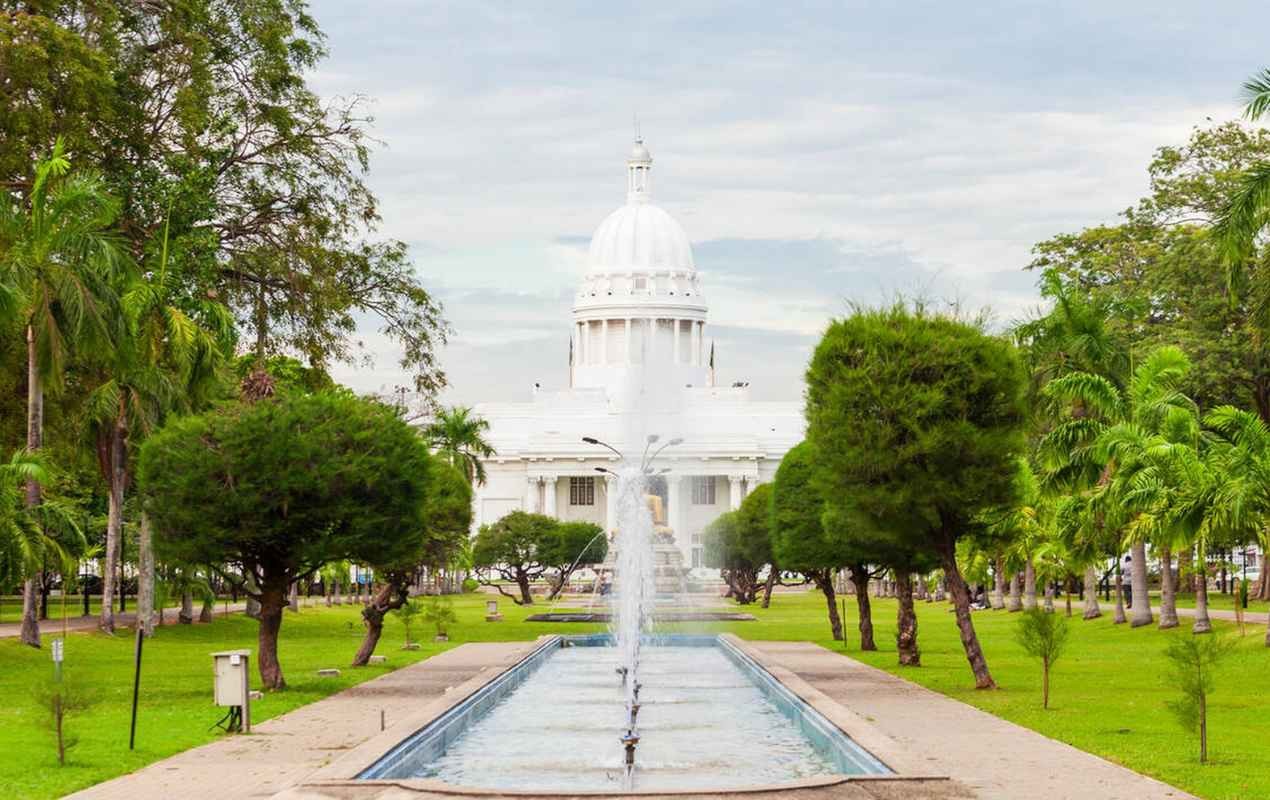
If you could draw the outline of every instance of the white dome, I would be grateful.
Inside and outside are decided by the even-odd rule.
[[[690,242],[682,226],[660,207],[644,202],[632,202],[617,209],[602,222],[592,237],[589,252],[589,270],[593,272],[692,270],[694,266]]]

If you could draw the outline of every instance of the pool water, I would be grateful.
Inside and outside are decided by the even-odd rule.
[[[774,698],[754,680],[738,657],[719,646],[670,646],[644,647],[640,667],[641,690],[636,765],[630,789],[642,791],[767,785],[846,772],[885,772],[886,768],[862,750],[850,757],[860,763],[846,765],[832,747],[814,743],[789,699]],[[435,778],[457,785],[497,789],[546,790],[620,790],[625,788],[624,752],[619,738],[625,728],[626,714],[620,677],[615,672],[615,650],[607,646],[558,647],[519,683],[453,735],[444,736],[444,750],[425,760],[399,757],[394,768],[363,777]],[[833,729],[851,748],[855,745]]]

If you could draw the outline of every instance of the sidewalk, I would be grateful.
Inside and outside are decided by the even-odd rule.
[[[64,628],[69,632],[80,632],[96,630],[98,621],[97,614],[86,617],[77,615],[67,617]],[[49,619],[40,621],[41,637],[56,636],[63,631],[63,619],[50,617]],[[136,618],[135,612],[115,613],[116,628],[130,628],[134,625]],[[0,624],[0,638],[13,638],[19,636],[21,627],[19,622]],[[164,624],[178,624],[179,609],[169,608],[163,611]],[[245,603],[240,602],[235,604],[230,604],[229,608],[232,613],[241,613],[245,608]],[[215,611],[215,616],[223,616],[225,605],[217,604]],[[197,625],[197,611],[195,622]]]

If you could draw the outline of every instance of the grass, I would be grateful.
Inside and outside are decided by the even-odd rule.
[[[1262,709],[1261,684],[1270,667],[1270,650],[1262,646],[1263,627],[1255,624],[1221,668],[1210,717],[1212,764],[1198,765],[1196,739],[1179,729],[1164,704],[1176,696],[1168,683],[1162,651],[1169,638],[1189,633],[1112,625],[1109,614],[1088,623],[1075,618],[1067,652],[1054,668],[1050,711],[1040,709],[1040,667],[1025,656],[1012,638],[1017,616],[1002,612],[976,612],[975,621],[1000,691],[976,693],[946,604],[918,604],[923,667],[899,669],[894,650],[894,602],[879,599],[874,605],[879,653],[860,653],[855,635],[854,608],[849,604],[847,654],[1005,718],[1213,800],[1270,796],[1270,716]],[[13,640],[0,641],[0,695],[9,700],[0,709],[0,745],[7,756],[0,764],[0,785],[10,787],[5,796],[52,798],[123,773],[217,737],[211,727],[220,714],[210,701],[210,651],[239,647],[255,648],[255,622],[237,615],[207,625],[167,626],[146,644],[136,752],[127,749],[133,642],[129,635],[71,634],[66,647],[66,674],[98,698],[95,705],[67,723],[80,742],[60,769],[41,712],[30,699],[32,686],[51,671],[48,652],[26,649]],[[416,630],[425,647],[415,652],[398,650],[403,634],[400,624],[390,617],[379,650],[391,664],[354,670],[346,667],[361,638],[357,608],[308,608],[285,617],[280,654],[290,688],[253,703],[253,720],[260,721],[467,641],[531,639],[542,633],[595,631],[600,625],[524,623],[530,611],[500,600],[506,622],[484,623],[484,595],[457,598],[458,623],[450,628],[451,642],[434,645],[429,631]],[[768,610],[753,609],[759,621],[708,626],[754,639],[811,640],[841,652],[843,647],[829,639],[821,597],[811,593],[781,593]],[[318,667],[342,667],[339,678],[316,678]],[[1230,624],[1216,623],[1219,629],[1237,636]]]

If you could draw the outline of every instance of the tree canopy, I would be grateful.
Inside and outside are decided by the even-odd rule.
[[[344,559],[370,564],[398,564],[422,557],[431,460],[422,439],[389,408],[339,392],[325,392],[226,406],[207,414],[174,420],[143,444],[139,466],[140,489],[154,525],[159,553],[184,564],[232,565],[255,580],[261,605],[260,668],[265,685],[276,689],[284,685],[276,653],[277,630],[289,584],[327,562]]]

